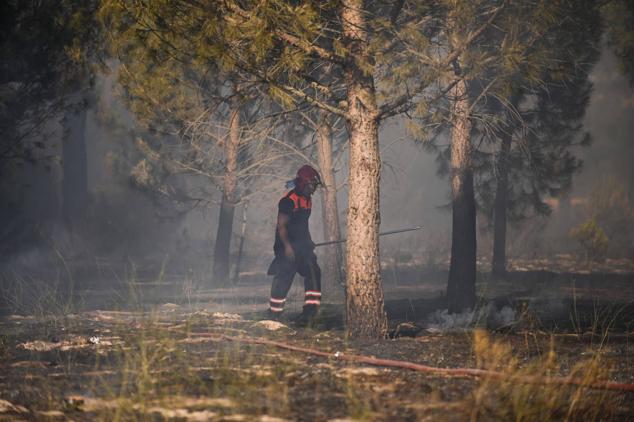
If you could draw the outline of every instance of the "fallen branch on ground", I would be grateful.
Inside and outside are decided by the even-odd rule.
[[[212,341],[226,341],[253,344],[267,345],[288,350],[300,352],[337,360],[361,363],[377,366],[393,367],[413,370],[418,372],[457,377],[473,377],[488,378],[500,380],[509,380],[509,376],[501,372],[483,369],[467,368],[443,368],[424,365],[406,361],[374,358],[362,355],[348,354],[341,352],[326,352],[314,349],[297,346],[290,344],[261,338],[239,337],[206,333],[189,333],[190,336],[207,338]],[[513,377],[513,381],[529,384],[560,385],[573,385],[593,389],[634,392],[634,384],[608,382],[610,381],[588,383],[569,377],[554,377],[520,376]]]

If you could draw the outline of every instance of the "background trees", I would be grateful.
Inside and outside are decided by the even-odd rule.
[[[535,215],[544,215],[550,213],[550,207],[543,201],[547,198],[560,197],[569,191],[574,173],[582,166],[575,153],[576,147],[590,144],[589,134],[583,130],[582,122],[588,103],[592,86],[588,75],[599,57],[601,23],[598,2],[590,1],[583,4],[562,3],[555,11],[557,16],[566,16],[525,39],[524,61],[510,77],[513,85],[506,95],[491,99],[490,103],[493,111],[498,110],[499,128],[492,133],[493,137],[478,153],[478,196],[481,208],[493,223],[493,248],[492,271],[494,275],[503,275],[506,267],[506,221],[517,222]],[[580,35],[574,38],[569,37],[572,32]]]
[[[378,130],[383,119],[407,113],[418,120],[417,130],[438,137],[448,135],[453,209],[452,254],[448,285],[449,309],[455,313],[475,306],[476,244],[476,201],[474,181],[479,146],[474,139],[488,139],[487,146],[501,141],[495,170],[491,172],[500,182],[498,205],[508,203],[510,161],[512,133],[522,132],[521,152],[530,151],[528,173],[541,175],[522,183],[539,210],[536,192],[565,189],[566,177],[579,165],[567,152],[574,127],[558,127],[552,122],[550,136],[561,140],[538,146],[537,139],[545,139],[541,124],[526,104],[542,106],[543,118],[553,115],[547,92],[561,88],[572,74],[560,62],[557,51],[565,55],[583,78],[592,60],[592,47],[584,58],[576,57],[568,38],[557,39],[557,33],[565,34],[584,25],[571,11],[575,6],[568,2],[527,2],[518,4],[486,0],[477,2],[441,1],[422,4],[345,1],[339,3],[319,2],[292,4],[285,2],[178,2],[162,5],[127,5],[106,1],[104,10],[114,11],[115,20],[134,29],[131,33],[143,42],[146,59],[158,66],[167,61],[202,75],[227,71],[227,80],[239,80],[259,89],[289,111],[308,106],[345,119],[349,146],[349,191],[347,261],[347,309],[350,335],[362,337],[384,336],[386,324],[382,305],[378,253],[380,157],[378,147]],[[506,215],[498,211],[500,239]],[[582,110],[585,94],[580,90],[575,94]],[[544,183],[546,168],[557,181]],[[548,48],[558,43],[561,49],[553,52]],[[568,122],[580,118],[578,109]],[[527,108],[526,116],[521,116],[522,107]],[[590,31],[588,43],[597,31]],[[480,196],[494,198],[487,191]]]
[[[495,211],[494,271],[503,272],[505,257],[506,210],[510,203],[516,212],[527,212],[527,204],[541,212],[547,210],[541,195],[554,195],[568,188],[572,173],[580,164],[570,149],[582,140],[578,135],[589,92],[588,72],[596,60],[599,29],[598,4],[592,1],[582,6],[567,2],[526,2],[515,4],[484,2],[437,2],[438,10],[443,11],[436,26],[435,45],[414,40],[406,45],[416,59],[436,71],[437,77],[414,109],[417,125],[412,129],[415,137],[432,139],[427,145],[439,153],[442,173],[449,174],[452,188],[452,249],[448,288],[449,310],[455,312],[475,306],[476,251],[476,193],[482,209]],[[514,158],[510,158],[513,137],[520,140]],[[586,31],[579,40],[568,37],[582,27]],[[439,147],[444,139],[443,133],[451,137],[451,145]]]
[[[405,44],[405,51],[414,56],[414,61],[424,74],[420,77],[407,72],[411,66],[406,58],[398,70],[404,69],[410,80],[422,87],[421,95],[409,103],[415,117],[414,136],[430,139],[429,146],[434,148],[434,141],[442,134],[450,138],[450,143],[442,152],[442,157],[447,160],[445,170],[449,173],[451,190],[452,220],[451,258],[447,292],[449,312],[458,312],[474,308],[476,299],[475,289],[476,269],[476,207],[474,187],[474,151],[478,149],[473,140],[478,131],[488,132],[497,125],[497,117],[486,109],[486,99],[498,95],[508,87],[510,74],[522,59],[517,56],[522,47],[520,34],[514,30],[517,18],[523,13],[531,13],[528,7],[515,9],[503,2],[479,2],[442,1],[434,3],[435,19],[430,28],[413,27],[419,35]],[[426,31],[434,34],[431,42],[426,42],[424,36]]]
[[[280,109],[261,95],[259,85],[250,80],[238,68],[224,70],[222,61],[209,57],[205,52],[206,44],[197,45],[202,51],[192,51],[192,46],[204,36],[204,27],[197,26],[203,15],[185,16],[179,6],[162,8],[155,20],[137,19],[136,12],[147,13],[145,7],[106,2],[101,15],[110,24],[113,50],[120,60],[120,80],[125,89],[128,103],[138,119],[152,135],[140,144],[148,156],[137,165],[137,181],[160,196],[188,207],[219,202],[219,215],[213,255],[213,286],[223,286],[229,281],[230,253],[235,207],[250,195],[270,191],[272,181],[282,184],[283,177],[275,175],[275,169],[279,169],[279,157],[293,153],[293,146],[279,139],[283,117]],[[220,190],[220,201],[213,199],[214,189]]]
[[[91,59],[95,51],[93,48],[97,40],[97,27],[94,22],[96,2],[84,2],[80,5],[72,1],[57,2],[9,1],[1,6],[1,20],[2,65],[0,75],[2,106],[0,117],[0,128],[3,134],[0,157],[4,166],[8,160],[32,162],[34,158],[34,149],[47,149],[44,143],[34,143],[34,137],[42,131],[47,120],[62,113],[69,104],[69,96],[79,89],[90,72]]]
[[[355,337],[382,337],[386,332],[378,251],[380,160],[379,131],[387,118],[409,127],[413,136],[436,150],[450,178],[453,236],[448,288],[449,310],[458,312],[475,306],[476,208],[495,222],[494,271],[504,273],[506,222],[548,211],[543,198],[566,192],[580,163],[570,148],[587,140],[580,125],[590,92],[589,71],[596,60],[601,29],[597,2],[506,2],[502,1],[366,2],[357,1],[288,3],[284,1],[258,2],[177,1],[171,2],[103,0],[98,15],[106,25],[112,56],[107,65],[118,72],[138,152],[131,175],[136,187],[148,193],[165,215],[183,216],[194,207],[206,206],[218,212],[213,259],[213,283],[223,285],[229,278],[231,241],[235,208],[263,193],[275,192],[276,200],[284,180],[291,178],[296,162],[317,163],[326,183],[323,205],[325,241],[339,238],[332,145],[335,140],[347,140],[333,149],[348,153],[347,289],[349,333]],[[96,3],[77,4],[69,0],[61,11],[48,2],[9,3],[4,9],[11,18],[3,28],[6,59],[16,56],[15,67],[3,66],[2,92],[7,106],[0,110],[5,162],[32,161],[36,149],[49,156],[45,141],[31,137],[56,115],[65,126],[63,212],[69,222],[80,218],[87,199],[85,138],[86,110],[93,102],[91,90],[97,56],[90,51],[100,34],[94,25]],[[619,45],[619,56],[627,62],[627,40],[616,33],[628,34],[627,24],[619,17],[630,9],[616,2],[604,9],[617,23],[609,34],[612,45]],[[333,282],[341,265],[341,254],[334,248],[326,266],[333,269]],[[29,33],[23,29],[25,21],[42,30]],[[47,67],[37,59],[46,56]]]
[[[85,147],[81,123],[87,100],[85,93],[91,89],[95,67],[99,62],[99,32],[95,17],[98,1],[12,1],[4,2],[0,8],[0,131],[0,171],[4,184],[1,188],[5,195],[12,196],[18,187],[33,183],[20,171],[30,165],[29,174],[44,169],[49,173],[60,164],[64,182],[62,194],[59,198],[52,193],[53,186],[38,186],[47,200],[55,203],[46,207],[46,216],[38,216],[36,221],[30,221],[23,197],[15,196],[3,202],[1,216],[11,222],[2,234],[4,244],[10,244],[33,235],[34,225],[57,218],[60,212],[65,216],[67,223],[82,216],[86,201]],[[60,143],[54,135],[54,123],[62,119],[65,142]]]

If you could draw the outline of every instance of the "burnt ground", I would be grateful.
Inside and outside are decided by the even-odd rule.
[[[544,270],[513,271],[502,280],[492,280],[482,273],[478,282],[479,310],[471,315],[451,316],[444,312],[446,271],[425,271],[414,266],[386,270],[383,279],[392,339],[353,342],[345,338],[345,313],[340,293],[325,292],[325,303],[314,327],[302,329],[291,321],[300,312],[303,292],[297,279],[288,299],[287,315],[279,323],[266,320],[269,280],[261,274],[244,274],[238,285],[223,289],[206,289],[204,282],[175,274],[135,274],[134,278],[108,271],[76,273],[77,282],[72,290],[40,277],[3,276],[3,313],[0,322],[0,420],[319,420],[631,420],[634,416],[634,393],[600,391],[584,387],[522,383],[522,376],[571,376],[584,384],[600,381],[634,383],[634,274],[628,273],[555,272]],[[336,352],[413,362],[443,368],[485,368],[503,372],[505,379],[453,377],[346,361],[334,357]],[[272,340],[332,353],[330,358],[245,341],[252,338]]]

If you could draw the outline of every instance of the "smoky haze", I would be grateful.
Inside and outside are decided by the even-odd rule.
[[[34,268],[40,265],[50,265],[52,251],[57,250],[69,258],[78,257],[87,261],[111,260],[125,266],[135,262],[141,267],[143,262],[162,263],[177,272],[190,271],[202,282],[209,277],[221,194],[215,187],[210,201],[181,214],[167,216],[147,193],[131,184],[130,173],[140,157],[134,145],[137,123],[118,98],[119,91],[114,72],[99,78],[95,91],[95,97],[88,110],[85,131],[87,154],[87,178],[92,222],[72,231],[54,221],[60,210],[62,164],[54,161],[49,171],[37,165],[28,165],[15,171],[4,181],[3,194],[18,212],[5,216],[4,225],[8,231],[29,233],[16,239],[11,247],[5,247],[3,268]],[[601,180],[611,177],[622,184],[632,198],[634,191],[634,147],[632,141],[634,130],[634,94],[618,67],[618,60],[606,49],[591,75],[594,88],[584,122],[594,141],[589,147],[578,147],[576,154],[585,161],[582,170],[575,176],[571,193],[576,210],[573,220],[558,218],[559,204],[549,218],[538,217],[518,227],[509,241],[509,254],[540,254],[556,233],[561,251],[575,251],[575,245],[568,235],[569,230],[586,216],[584,201]],[[381,254],[384,261],[398,255],[416,257],[419,263],[446,266],[449,256],[451,219],[448,178],[438,176],[437,156],[425,150],[420,141],[414,141],[398,119],[393,119],[383,126],[380,133],[382,159],[381,200],[381,231],[422,226],[422,230],[381,238]],[[278,200],[285,192],[283,180],[293,179],[295,167],[289,166],[273,193],[254,195],[248,203],[243,259],[239,271],[262,278],[271,257]],[[347,203],[347,163],[346,154],[336,168],[340,223],[344,237]],[[479,215],[479,255],[486,261],[491,249],[490,229]],[[313,240],[322,241],[321,196],[318,192],[311,222]],[[232,242],[232,258],[236,257],[241,234],[243,203],[236,208]],[[51,120],[45,133],[46,138],[56,140],[57,154],[61,154],[63,131],[59,123]],[[310,134],[302,141],[305,146],[315,140]]]
[[[0,3],[0,421],[9,420],[380,420],[544,420],[634,420],[632,347],[634,304],[634,2],[626,0],[548,1],[463,0],[417,1],[225,1],[16,0]]]
[[[105,233],[91,232],[92,237],[111,236],[117,219],[127,216],[130,224],[143,221],[147,233],[141,232],[128,240],[122,233],[117,246],[110,245],[107,250],[94,252],[120,258],[130,254],[138,257],[182,255],[182,249],[173,246],[189,242],[188,250],[195,258],[197,268],[209,270],[220,194],[216,193],[210,204],[196,208],[185,215],[171,220],[161,218],[148,197],[131,185],[125,173],[134,162],[134,120],[117,99],[117,82],[112,74],[98,81],[95,104],[88,112],[86,127],[88,186],[93,201],[114,202],[109,209],[117,214],[100,216]],[[438,166],[435,155],[426,151],[419,141],[414,141],[397,118],[382,127],[380,134],[382,159],[381,204],[381,231],[421,226],[423,230],[381,238],[382,253],[387,255],[400,248],[425,251],[438,248],[441,254],[447,254],[450,235],[449,189],[447,180],[438,176]],[[631,198],[634,191],[634,148],[631,135],[634,131],[634,95],[613,54],[606,48],[591,75],[594,87],[584,122],[594,141],[590,146],[577,148],[577,155],[585,161],[582,170],[575,176],[570,197],[586,198],[599,181],[611,177],[626,187]],[[13,189],[5,187],[5,195],[22,197],[24,225],[48,221],[59,211],[61,167],[54,164],[49,172],[37,166],[27,166],[15,176],[16,180],[26,173],[30,183],[13,185]],[[285,190],[281,181],[277,194],[255,198],[248,206],[245,253],[249,267],[242,270],[261,272],[271,254],[277,201]],[[345,212],[347,204],[346,167],[345,157],[336,170],[337,183],[342,186],[338,194],[340,220],[345,234]],[[320,196],[318,193],[311,223],[314,240],[321,241],[322,233]],[[564,236],[574,222],[557,220],[556,213],[547,220]],[[61,145],[62,129],[52,121],[46,135]],[[237,248],[242,208],[238,206],[232,248]],[[52,231],[58,239],[67,239],[68,234],[58,227]],[[482,255],[489,250],[487,237],[483,236],[480,246]],[[31,253],[29,244],[20,244],[20,254]],[[280,179],[291,179],[294,172],[290,169]],[[19,254],[10,258],[8,264],[21,261]],[[566,227],[555,227],[558,221]],[[533,233],[537,238],[544,233]],[[304,142],[311,142],[310,135]],[[7,225],[18,223],[7,221]],[[148,241],[140,241],[139,236]]]
[[[611,176],[616,178],[629,188],[630,200],[634,193],[634,134],[634,91],[621,71],[618,60],[610,50],[605,49],[591,76],[594,88],[584,123],[585,128],[591,133],[594,141],[590,147],[579,151],[579,155],[584,159],[584,166],[580,174],[576,177],[573,195],[585,195],[592,189],[594,183],[603,177]]]

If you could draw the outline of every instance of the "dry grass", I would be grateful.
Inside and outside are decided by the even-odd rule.
[[[18,276],[9,284],[3,283],[5,298],[16,312],[30,316],[0,335],[0,359],[13,365],[7,378],[0,380],[0,399],[9,398],[17,404],[9,413],[34,419],[56,416],[82,420],[236,420],[311,419],[396,420],[400,418],[441,420],[450,417],[475,420],[553,421],[558,420],[608,420],[619,413],[620,398],[614,394],[590,389],[587,385],[607,378],[611,371],[602,354],[612,322],[619,316],[618,312],[597,307],[592,321],[583,321],[575,309],[571,315],[576,339],[586,357],[571,364],[570,359],[557,352],[554,338],[547,344],[535,334],[525,342],[525,350],[514,349],[508,341],[495,340],[485,331],[474,331],[470,343],[466,341],[461,354],[449,356],[439,365],[456,367],[473,365],[502,372],[507,379],[460,380],[419,374],[401,370],[372,370],[338,362],[331,362],[260,346],[235,343],[215,343],[189,335],[192,331],[228,335],[261,335],[320,349],[335,347],[355,353],[355,344],[346,342],[338,331],[326,337],[323,333],[297,333],[292,330],[269,332],[253,321],[244,320],[239,316],[165,306],[149,309],[143,302],[143,293],[133,271],[120,298],[127,311],[76,314],[76,305],[59,293],[59,283],[49,284]],[[568,375],[581,382],[581,386],[542,385],[519,382],[526,376],[542,377]],[[525,333],[539,331],[540,320],[527,307],[517,310]],[[399,341],[385,341],[376,349],[365,349],[366,354],[404,347]],[[190,279],[183,284],[183,303],[192,303],[195,287]],[[425,364],[433,364],[432,355],[420,352],[402,357]],[[45,344],[52,347],[40,349],[16,348],[16,344]],[[592,333],[589,349],[580,340],[589,329]],[[18,390],[17,399],[2,396],[13,390]],[[426,339],[430,343],[447,341],[439,336]]]
[[[559,361],[552,338],[549,349],[531,362],[526,363],[521,361],[508,343],[493,340],[486,332],[479,330],[474,332],[473,344],[478,368],[496,370],[505,374],[505,380],[489,379],[485,378],[471,394],[467,404],[470,409],[470,420],[556,421],[554,420],[581,421],[610,420],[615,415],[619,405],[619,399],[612,393],[592,389],[587,386],[609,377],[609,369],[601,357],[601,349],[595,350],[590,357],[578,361],[570,368],[566,370]],[[582,385],[564,385],[541,383],[526,383],[521,380],[527,377],[546,378],[565,374]]]

